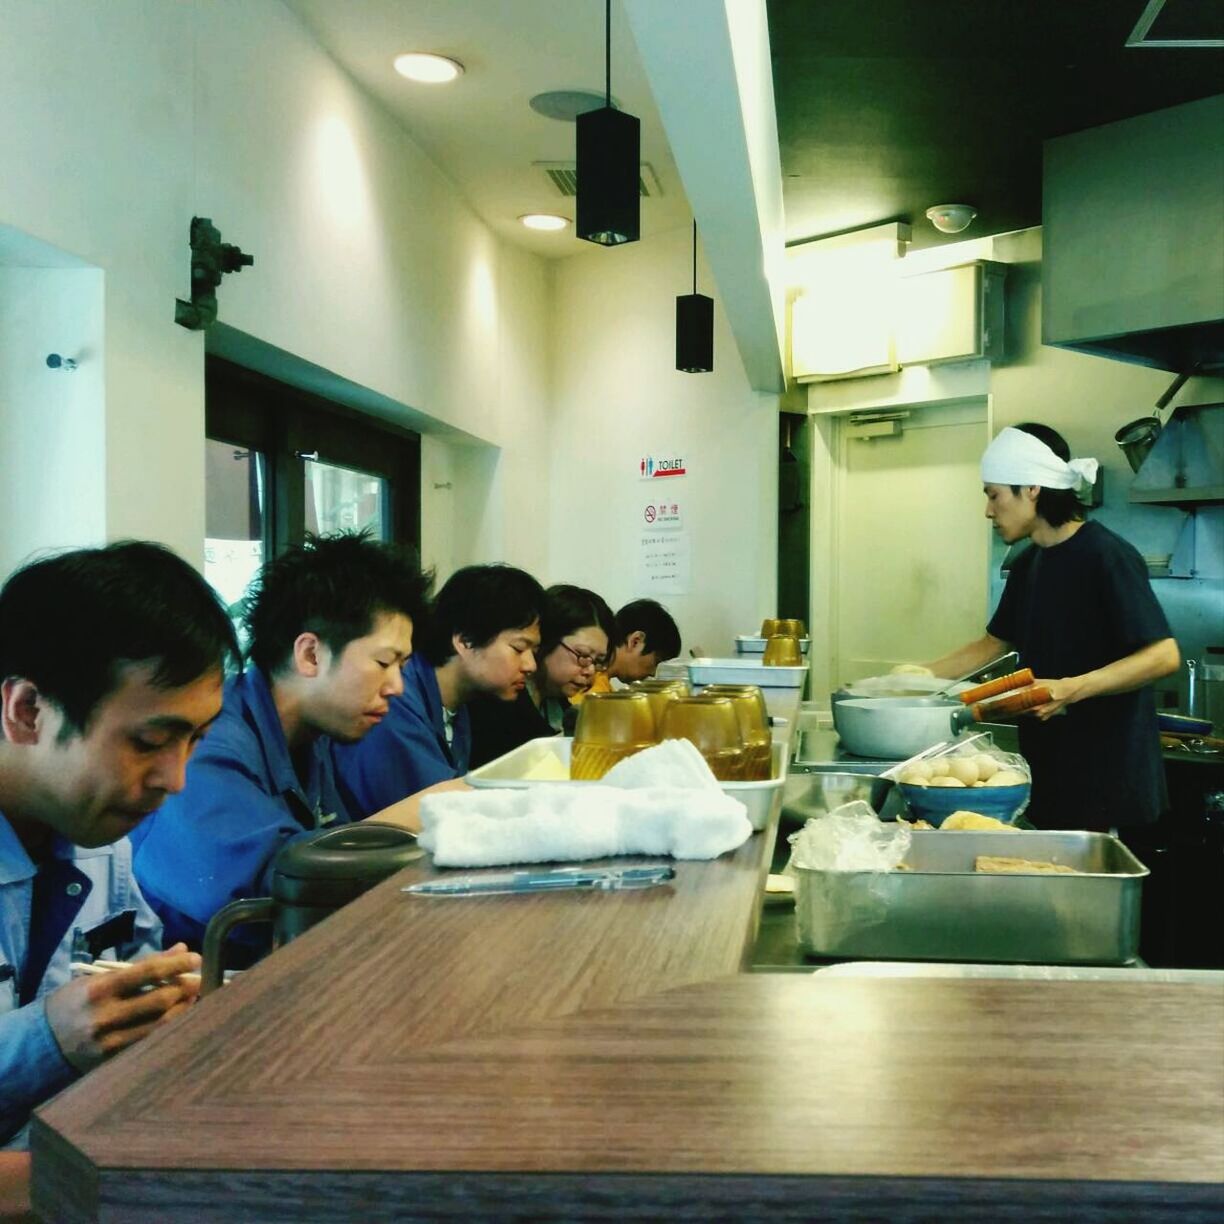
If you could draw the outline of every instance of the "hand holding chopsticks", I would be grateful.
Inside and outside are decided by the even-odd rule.
[[[104,964],[120,962],[92,962],[91,969],[46,996],[46,1015],[53,1034],[66,1060],[78,1071],[86,1071],[113,1054],[146,1036],[154,1027],[186,1011],[199,993],[201,958],[180,943],[169,950],[119,968],[107,969]]]

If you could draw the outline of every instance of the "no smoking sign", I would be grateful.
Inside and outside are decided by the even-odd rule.
[[[644,524],[649,528],[656,530],[675,530],[681,528],[682,524],[681,508],[678,502],[668,499],[660,499],[646,504],[643,511]]]

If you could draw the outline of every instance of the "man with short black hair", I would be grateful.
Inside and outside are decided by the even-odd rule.
[[[1134,547],[1097,522],[1085,522],[1075,488],[1095,478],[1097,461],[1071,458],[1066,440],[1044,424],[1004,428],[985,450],[981,463],[987,517],[1007,545],[1027,538],[1033,544],[1013,562],[1001,601],[981,638],[928,665],[940,677],[963,675],[1014,648],[1051,697],[1019,720],[1020,748],[1032,771],[1032,802],[1027,815],[1038,826],[1051,829],[1130,830],[1157,821],[1167,803],[1152,682],[1177,670],[1181,657],[1165,616],[1154,596],[1144,562]]]
[[[461,777],[469,767],[472,740],[467,703],[481,695],[505,702],[515,701],[536,669],[535,651],[540,645],[539,617],[545,593],[533,576],[505,564],[467,566],[453,574],[437,595],[419,648],[404,667],[404,692],[392,700],[387,719],[360,742],[337,750],[337,764],[343,791],[357,815],[369,815],[433,784]]]
[[[680,631],[669,612],[658,602],[648,599],[639,599],[626,604],[615,615],[618,642],[606,673],[609,679],[628,683],[654,676],[659,664],[679,655],[681,647]]]
[[[46,558],[14,573],[0,594],[0,1147],[23,1147],[29,1112],[79,1075],[187,1008],[197,994],[199,958],[181,945],[162,953],[162,929],[132,880],[129,834],[169,795],[183,789],[187,759],[220,710],[224,665],[238,651],[229,619],[201,575],[170,551],[152,543],[128,542]],[[128,969],[72,979],[70,963],[105,958],[125,960],[144,952],[154,953]]]
[[[188,772],[185,788],[134,838],[136,878],[170,933],[198,947],[210,917],[232,899],[268,894],[273,860],[285,842],[352,818],[336,785],[332,743],[358,742],[386,716],[390,700],[402,691],[401,668],[412,652],[413,625],[422,619],[430,581],[401,550],[351,533],[311,539],[265,565],[256,580],[245,619],[249,635],[248,668],[226,684],[224,713]]]

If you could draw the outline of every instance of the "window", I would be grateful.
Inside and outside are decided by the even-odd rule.
[[[263,561],[312,534],[366,529],[376,538],[420,546],[420,438],[414,432],[387,424],[210,355],[206,359],[206,520],[205,575],[238,618],[245,589]]]
[[[264,454],[211,438],[206,441],[206,501],[205,576],[229,608],[232,618],[237,616],[240,602],[252,578],[265,558],[267,463]]]

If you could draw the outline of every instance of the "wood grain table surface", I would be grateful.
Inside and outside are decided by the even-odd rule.
[[[399,886],[432,873],[418,865],[380,886],[39,1110],[33,1130],[35,1208],[53,1220],[782,1219],[1218,1219],[1224,1207],[1224,988],[1182,983],[884,979],[746,973],[773,830],[714,863],[678,863],[674,884],[637,893],[585,893],[446,899],[405,896]]]

